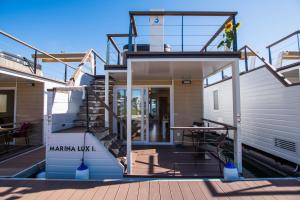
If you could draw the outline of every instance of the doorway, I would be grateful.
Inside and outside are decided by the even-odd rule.
[[[135,144],[172,144],[172,139],[170,130],[171,108],[171,86],[135,86],[132,90],[132,106],[131,110],[132,114],[132,142]],[[114,110],[120,118],[125,120],[127,116],[126,107],[126,103],[127,99],[125,86],[121,87],[120,86],[115,88],[114,93]],[[114,119],[114,131],[122,134],[122,138],[126,140],[126,130],[122,130],[119,124]]]
[[[14,126],[15,118],[15,90],[13,89],[0,89],[0,126],[9,128]]]

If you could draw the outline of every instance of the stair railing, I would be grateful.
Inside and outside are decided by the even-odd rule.
[[[245,60],[246,72],[248,71],[248,63],[247,54],[249,50],[255,57],[256,57],[261,61],[262,61],[267,69],[279,80],[282,84],[286,86],[290,86],[292,83],[287,79],[279,72],[278,73],[277,69],[268,62],[264,58],[260,56],[252,49],[248,46],[246,45],[239,50],[245,56]]]
[[[93,74],[89,74],[96,76],[97,74],[97,60],[98,58],[103,66],[107,63],[106,62],[94,49],[90,49],[85,55],[78,65],[77,70],[74,72],[69,81],[68,84],[70,86],[74,84],[76,79],[79,77],[81,72],[84,72],[82,68],[86,62],[90,59],[91,56],[93,56],[92,70]]]
[[[97,92],[95,92],[91,90],[92,93],[96,99],[96,100],[100,102],[107,111],[108,109],[108,111],[113,117],[114,118],[120,123],[120,135],[122,138],[123,134],[123,127],[126,131],[126,123],[124,123],[124,120],[117,115],[110,106],[105,103],[96,93]]]

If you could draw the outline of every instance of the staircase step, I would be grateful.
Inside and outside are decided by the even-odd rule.
[[[89,122],[90,126],[95,127],[104,127],[105,123],[104,124],[104,120],[100,120],[94,121],[96,120],[92,120]],[[78,119],[74,120],[74,122],[75,126],[79,127],[82,126],[86,126],[87,124],[86,120],[82,119]]]

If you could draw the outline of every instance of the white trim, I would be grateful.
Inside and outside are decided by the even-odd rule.
[[[25,79],[39,82],[51,82],[59,84],[66,85],[66,83],[61,82],[63,81],[56,80],[52,80],[45,77],[38,77],[35,75],[28,74],[28,75],[23,72],[20,72],[12,70],[7,69],[0,67],[0,74],[3,74],[11,76]]]
[[[132,115],[131,111],[132,105],[132,69],[131,62],[127,60],[127,88],[126,92],[127,96],[127,134],[127,172],[129,175],[132,174],[132,156],[131,152],[132,144],[131,140],[132,132]]]
[[[144,135],[145,135],[144,131],[146,129],[144,129],[145,127],[144,120],[145,122],[144,118],[145,120],[144,116],[145,118],[145,114],[144,110],[145,112],[144,108],[145,110],[144,106],[145,104],[144,100],[145,102],[144,93],[145,93],[144,90],[146,89],[143,89],[145,88],[141,89],[141,141],[144,141],[145,140]]]
[[[174,117],[175,119],[174,114],[174,82],[172,79],[172,84],[170,88],[170,127],[174,127],[175,122],[174,121]],[[174,132],[172,129],[170,132],[170,143],[173,144],[174,144]]]
[[[179,62],[191,62],[208,61],[234,61],[239,58],[154,58],[150,57],[152,58],[129,58],[126,60],[130,60],[132,62],[157,62],[161,61],[162,62],[166,61]]]
[[[127,70],[105,70],[106,72],[113,73],[127,73]]]
[[[234,130],[234,161],[239,173],[242,173],[242,145],[241,140],[242,142],[241,127],[241,115],[240,94],[240,80],[239,65],[239,61],[235,61],[232,66],[232,87],[233,107],[233,123],[236,128],[236,130]]]

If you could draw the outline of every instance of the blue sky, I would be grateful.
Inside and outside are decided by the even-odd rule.
[[[300,0],[250,0],[246,1],[240,0],[105,0],[107,1],[94,0],[1,0],[0,13],[0,29],[12,34],[33,45],[49,52],[57,52],[64,51],[68,52],[85,51],[90,48],[94,48],[98,51],[104,54],[106,46],[106,39],[105,35],[108,33],[124,33],[128,32],[128,10],[145,10],[161,8],[167,10],[225,11],[239,11],[237,19],[242,25],[239,31],[238,36],[239,46],[246,44],[251,46],[258,51],[265,54],[265,46],[273,41],[294,31],[300,28]]]

